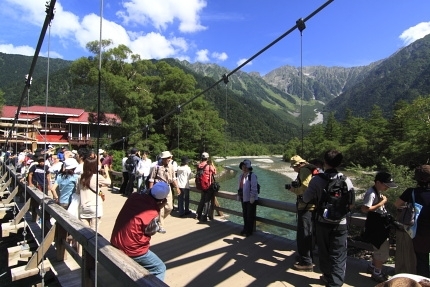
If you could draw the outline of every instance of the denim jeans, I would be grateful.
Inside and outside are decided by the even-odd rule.
[[[178,207],[179,215],[184,215],[185,212],[189,212],[189,195],[190,189],[186,188],[180,188],[181,193],[178,196]]]
[[[133,257],[131,258],[150,272],[150,273],[154,275],[161,280],[164,281],[166,269],[166,267],[163,261],[154,253],[149,250],[146,254],[137,257]]]

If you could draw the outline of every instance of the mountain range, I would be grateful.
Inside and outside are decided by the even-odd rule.
[[[391,116],[396,103],[402,100],[408,102],[419,96],[428,96],[430,92],[430,34],[384,59],[361,67],[336,67],[314,66],[304,67],[282,66],[262,76],[256,72],[247,73],[239,71],[228,77],[228,84],[222,82],[203,95],[219,112],[220,116],[227,121],[229,138],[233,140],[251,140],[255,142],[285,143],[289,139],[300,134],[302,124],[306,130],[315,119],[316,112],[329,113],[333,112],[338,119],[342,119],[346,110],[351,110],[354,116],[367,117],[374,105],[379,106],[386,117]],[[95,87],[78,87],[73,85],[68,74],[68,68],[72,62],[59,59],[50,59],[49,63],[50,79],[49,83],[50,105],[83,108],[88,109],[96,106],[96,97],[88,97],[88,94],[95,93]],[[5,93],[5,105],[18,105],[24,86],[24,77],[30,66],[32,57],[0,53],[0,89]],[[178,67],[191,74],[196,78],[199,89],[205,90],[228,74],[230,70],[215,64],[191,63],[174,59],[164,59],[169,64]],[[33,77],[37,80],[33,83],[29,105],[45,104],[47,59],[39,57]],[[241,121],[247,121],[270,132],[244,133]],[[112,103],[102,103],[106,112],[110,112]]]

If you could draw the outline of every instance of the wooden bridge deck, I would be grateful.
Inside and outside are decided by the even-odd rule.
[[[216,220],[206,223],[200,223],[191,217],[185,218],[176,217],[177,213],[173,211],[172,215],[166,219],[166,234],[156,234],[151,241],[151,250],[157,254],[166,264],[167,268],[165,283],[172,287],[193,286],[323,286],[319,279],[320,274],[318,267],[313,268],[315,272],[298,272],[290,268],[295,260],[296,245],[294,241],[259,231],[247,238],[238,235],[242,227],[216,216]],[[104,215],[100,226],[99,233],[109,240],[116,216],[126,199],[119,194],[109,193],[104,204]],[[345,286],[372,286],[376,285],[366,273],[367,263],[363,260],[348,258]],[[57,270],[58,277],[63,286],[74,286],[70,280],[70,269],[66,267],[64,275],[61,270]],[[63,276],[67,276],[68,280],[62,280]],[[73,260],[70,256],[67,261]]]
[[[166,219],[165,226],[167,233],[153,235],[151,242],[151,250],[157,254],[166,264],[167,268],[165,283],[171,287],[194,286],[324,286],[319,279],[320,275],[318,266],[314,267],[314,272],[298,272],[291,268],[295,261],[296,253],[296,245],[294,241],[260,231],[255,232],[254,235],[246,238],[238,235],[242,227],[217,216],[213,222],[201,223],[191,217],[179,218],[175,211]],[[66,260],[58,262],[55,255],[54,244],[46,255],[52,264],[52,269],[62,287],[81,286],[82,271],[71,255],[67,256]],[[104,214],[98,232],[109,241],[116,217],[127,198],[113,192],[108,192],[104,206]],[[372,286],[376,285],[366,273],[367,261],[348,257],[345,286]],[[97,286],[124,286],[99,264]],[[41,233],[36,223],[31,222],[31,218],[27,214],[26,218],[35,236]],[[315,260],[318,264],[317,254]]]

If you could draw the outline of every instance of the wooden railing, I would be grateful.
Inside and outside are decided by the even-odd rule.
[[[41,215],[38,207],[44,203],[44,216],[45,230],[51,230],[50,218],[55,218],[55,243],[57,260],[63,261],[66,255],[65,251],[67,250],[81,267],[81,286],[94,286],[95,278],[95,259],[97,251],[98,267],[103,269],[97,276],[98,280],[106,280],[105,276],[107,275],[120,283],[121,286],[167,286],[166,284],[150,273],[144,268],[122,252],[113,246],[102,236],[96,233],[91,229],[87,227],[79,220],[49,198],[43,196],[42,192],[35,188],[26,187],[21,180],[21,176],[16,174],[13,166],[5,166],[6,171],[12,179],[11,188],[18,186],[21,193],[26,188],[27,195],[31,197],[30,209],[32,220],[36,221],[37,217]],[[82,247],[82,256],[77,252],[65,241],[68,234]]]

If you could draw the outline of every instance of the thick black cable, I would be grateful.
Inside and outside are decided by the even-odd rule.
[[[180,112],[181,108],[187,105],[216,86],[221,82],[228,83],[228,77],[232,75],[238,71],[254,59],[263,53],[282,39],[291,33],[297,28],[301,29],[302,25],[318,13],[327,6],[335,0],[328,0],[322,5],[306,17],[297,21],[295,25],[262,49],[252,56],[247,60],[243,63],[227,74],[224,74],[221,79],[220,79],[212,85],[177,107],[177,109],[171,111],[162,117],[150,124],[145,126],[144,130],[149,131],[150,127],[155,125],[166,118],[179,111]],[[143,130],[139,130],[126,137],[127,138],[131,137],[131,136],[141,132]],[[119,143],[123,141],[123,139],[121,139],[109,144],[112,145]]]
[[[50,23],[54,17],[54,11],[56,0],[51,0],[50,4],[46,6],[46,11],[47,15],[46,15],[45,19],[34,55],[32,61],[28,75],[23,92],[21,96],[20,101],[18,105],[14,120],[10,129],[9,129],[7,137],[5,142],[5,146],[6,150],[10,139],[16,123],[18,120],[23,101],[25,97],[30,86],[30,83],[37,61],[45,36],[48,27]]]

